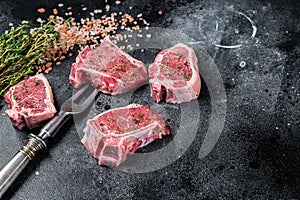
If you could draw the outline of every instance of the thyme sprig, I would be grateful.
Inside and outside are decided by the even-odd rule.
[[[0,40],[0,95],[2,95],[9,87],[14,85],[27,75],[33,74],[34,70],[34,66],[45,59],[44,55],[47,49],[51,47],[59,41],[59,33],[55,30],[54,26],[55,24],[54,20],[49,20],[47,23],[35,29],[31,30],[29,26],[25,24],[19,25],[17,28],[9,30],[6,34],[1,35]]]

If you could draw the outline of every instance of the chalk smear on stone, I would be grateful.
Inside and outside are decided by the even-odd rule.
[[[235,11],[236,13],[241,15],[245,17],[251,24],[252,26],[252,31],[253,29],[252,33],[251,38],[255,38],[257,31],[257,27],[252,19],[243,13],[241,12]]]
[[[245,61],[241,61],[240,63],[240,67],[244,68],[246,66],[246,62]]]
[[[251,23],[252,29],[252,33],[250,38],[253,38],[251,39],[255,38],[257,31],[257,27],[252,19],[243,13],[238,11],[232,11],[238,14],[243,16],[244,17]],[[232,49],[235,48],[239,48],[243,45],[242,44],[232,45],[227,45],[215,44],[217,43],[213,44],[217,47],[222,48]],[[236,30],[235,33],[237,33]]]

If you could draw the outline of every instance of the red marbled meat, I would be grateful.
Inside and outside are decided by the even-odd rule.
[[[6,115],[10,118],[16,127],[21,130],[26,126],[30,129],[40,126],[43,122],[53,117],[56,112],[56,110],[53,104],[53,96],[51,88],[47,80],[44,75],[39,74],[24,80],[12,87],[5,93],[4,97],[9,106],[11,108],[5,111]]]
[[[151,95],[156,102],[164,100],[169,103],[175,103],[188,102],[198,97],[200,92],[201,86],[201,82],[197,62],[198,60],[195,53],[193,49],[184,44],[180,43],[170,48],[164,50],[159,53],[156,57],[154,62],[149,66],[148,70],[150,79],[149,82],[151,90]]]
[[[127,154],[132,154],[139,148],[144,146],[157,139],[169,134],[169,129],[161,116],[153,111],[147,106],[136,104],[132,104],[126,107],[118,108],[107,111],[99,115],[92,119],[88,120],[86,128],[84,130],[84,135],[82,142],[93,157],[99,159],[99,165],[118,166],[126,159]]]
[[[86,83],[91,83],[92,86],[96,88],[102,92],[114,95],[124,93],[134,88],[140,84],[148,80],[147,70],[145,66],[142,62],[135,59],[121,50],[114,44],[110,40],[107,36],[103,41],[100,46],[93,50],[89,47],[87,47],[78,55],[76,59],[76,63],[73,62],[69,78],[71,84],[76,88],[77,88]]]

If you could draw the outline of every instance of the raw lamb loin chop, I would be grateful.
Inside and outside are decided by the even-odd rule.
[[[201,82],[197,64],[197,58],[195,53],[193,49],[185,45],[180,43],[170,48],[164,50],[159,53],[156,57],[154,62],[149,66],[148,70],[150,78],[149,82],[151,90],[151,95],[156,102],[161,102],[159,101],[164,100],[169,103],[175,103],[188,102],[192,100],[197,98],[200,92]]]
[[[72,66],[70,74],[69,79],[71,83],[76,89],[85,83],[91,83],[92,86],[96,88],[102,92],[114,95],[124,93],[134,88],[138,85],[144,82],[148,79],[147,70],[145,66],[142,62],[135,59],[121,50],[114,44],[110,41],[109,37],[106,37],[100,46],[93,50],[89,47],[87,47],[77,56],[76,61]]]
[[[4,98],[11,108],[5,111],[6,115],[10,118],[16,127],[21,130],[26,126],[30,129],[40,126],[44,121],[49,119],[53,117],[56,112],[56,110],[53,104],[53,96],[51,88],[47,80],[43,74],[39,74],[24,80],[20,82],[16,85],[12,87],[5,93]]]
[[[126,159],[127,154],[132,154],[139,148],[144,146],[157,139],[169,134],[170,133],[168,128],[162,117],[158,114],[154,112],[147,106],[136,104],[132,104],[126,107],[118,108],[107,111],[99,115],[92,119],[88,120],[86,128],[84,130],[85,135],[82,140],[83,143],[94,158],[98,158],[99,162],[99,165],[118,166]]]

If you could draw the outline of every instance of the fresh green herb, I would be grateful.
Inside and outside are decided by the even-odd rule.
[[[168,60],[167,62],[166,60],[165,65],[168,66],[169,64]]]
[[[148,119],[146,120],[151,121],[151,118],[149,117],[146,118]]]
[[[190,77],[187,73],[185,76],[184,74],[184,78],[189,79],[190,79]]]
[[[179,61],[180,57],[181,59],[183,55],[181,53],[177,53],[178,59]]]
[[[113,121],[116,122],[116,118],[113,118]]]
[[[182,66],[180,65],[176,67],[178,68],[176,69],[182,69]]]
[[[39,84],[39,80],[35,79],[35,86],[38,86]]]
[[[0,95],[2,95],[9,87],[14,85],[20,81],[25,76],[33,74],[34,70],[34,66],[39,62],[45,59],[44,55],[48,48],[53,46],[54,41],[58,41],[59,37],[59,33],[54,29],[55,20],[49,20],[47,23],[31,31],[29,26],[25,24],[19,25],[17,28],[9,30],[8,32],[0,36]]]
[[[143,118],[144,114],[141,114],[141,112],[138,116],[132,119],[135,123],[139,123],[142,118]]]
[[[22,86],[22,90],[26,89],[27,88],[29,87],[24,84]]]
[[[145,114],[140,114],[137,116],[141,119],[144,115]]]
[[[17,100],[17,96],[16,95],[12,95],[13,99],[13,100]]]
[[[31,106],[35,105],[34,104],[34,102],[33,101],[29,101],[29,102],[26,101],[24,102]]]
[[[121,71],[122,70],[122,66],[121,65],[118,65],[114,66],[114,67],[116,71]]]
[[[160,126],[159,128],[159,132],[162,132],[163,131],[163,127]]]
[[[126,65],[124,61],[125,60],[121,60],[121,64],[117,65],[114,67],[116,71],[126,71],[125,66],[126,68]]]

